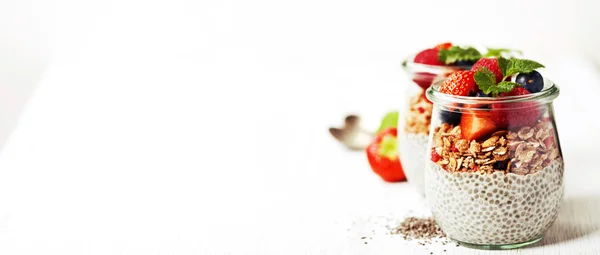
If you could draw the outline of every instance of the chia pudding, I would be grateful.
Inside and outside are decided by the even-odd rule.
[[[425,173],[426,196],[436,221],[449,237],[460,242],[479,245],[502,245],[522,243],[541,238],[556,219],[563,196],[563,178],[564,166],[552,121],[542,121],[533,126],[523,127],[516,131],[497,131],[481,142],[462,138],[460,126],[454,126],[445,123],[434,129],[432,145],[432,160],[427,160]]]
[[[487,175],[474,172],[448,172],[438,165],[432,162],[428,162],[426,181],[428,185],[426,196],[432,207],[431,209],[437,222],[444,231],[455,240],[475,244],[498,245],[520,243],[541,237],[555,220],[563,197],[563,163],[561,159],[555,159],[551,164],[534,174],[522,175],[511,173],[506,174],[499,171]]]
[[[399,153],[400,161],[407,179],[417,190],[420,194],[424,195],[424,172],[428,139],[433,105],[425,98],[424,93],[419,93],[410,98],[408,108],[405,119],[400,121],[404,121],[401,126],[402,130],[398,136]]]
[[[425,134],[404,133],[404,134],[399,135],[398,139],[399,145],[399,155],[405,175],[407,176],[407,180],[417,189],[417,191],[423,195],[425,194],[424,179],[424,171],[426,158],[427,145],[429,137]]]
[[[472,71],[458,71],[450,75],[440,84],[436,84],[427,90],[427,98],[434,103],[424,177],[425,181],[425,194],[436,222],[449,237],[467,246],[484,249],[511,249],[525,246],[539,241],[557,218],[564,193],[563,180],[564,164],[554,117],[553,101],[559,94],[559,88],[535,70],[544,66],[534,61],[521,59],[483,58],[473,65]]]

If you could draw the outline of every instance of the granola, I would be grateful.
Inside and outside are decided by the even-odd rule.
[[[485,140],[481,141],[462,139],[460,127],[444,123],[437,127],[433,136],[433,150],[441,157],[436,163],[448,171],[459,172],[476,171],[482,173],[492,173],[496,171],[502,171],[521,175],[532,174],[551,164],[553,160],[560,157],[560,152],[554,135],[555,131],[551,123],[547,122],[540,122],[533,126],[526,126],[514,131],[503,130],[495,132]]]
[[[409,104],[409,108],[407,112],[406,120],[406,124],[404,128],[406,133],[423,134],[428,135],[431,121],[432,111],[432,104],[425,97],[423,92],[410,98]]]

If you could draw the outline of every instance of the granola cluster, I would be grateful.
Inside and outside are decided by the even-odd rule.
[[[433,159],[435,163],[452,172],[470,172],[491,173],[498,171],[510,172],[521,175],[532,174],[549,165],[552,161],[560,156],[559,150],[554,137],[554,130],[550,122],[541,122],[532,127],[523,127],[516,132],[504,130],[498,131],[489,136],[485,141],[481,142],[474,140],[469,141],[461,138],[460,126],[454,126],[444,123],[435,129],[433,140],[433,150],[439,155],[438,159]]]
[[[406,117],[406,124],[404,128],[406,133],[421,134],[428,135],[431,121],[433,104],[427,100],[422,92],[410,98],[409,104],[409,108]]]
[[[533,127],[523,127],[517,132],[511,132],[506,136],[509,141],[508,145],[511,153],[512,161],[512,167],[511,172],[523,175],[535,173],[548,165],[555,159],[560,157],[560,152],[554,136],[555,130],[549,122],[541,122]]]

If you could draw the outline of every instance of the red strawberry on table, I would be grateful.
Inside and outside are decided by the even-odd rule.
[[[431,48],[422,51],[417,54],[414,59],[414,63],[418,63],[430,65],[434,65],[443,66],[444,64],[439,59],[438,52],[439,54],[439,49],[435,48]]]
[[[473,89],[474,91],[476,83],[473,77],[475,72],[471,71],[458,71],[453,73],[443,81],[440,87],[440,92],[453,95],[460,96],[468,96]]]
[[[537,122],[540,117],[540,112],[539,105],[534,102],[520,102],[516,103],[496,103],[492,105],[491,118],[499,127],[506,128],[516,128],[524,126],[533,125]],[[524,87],[515,87],[512,91],[499,94],[499,97],[504,97],[531,94]]]
[[[391,127],[380,131],[373,141],[366,149],[367,157],[372,170],[386,182],[396,182],[405,181],[406,177],[404,173],[398,156],[397,147],[397,128]]]
[[[496,82],[500,82],[502,80],[503,76],[502,72],[498,64],[498,59],[496,58],[481,58],[473,65],[471,70],[473,71],[477,71],[481,68],[485,68],[492,72],[495,76],[496,78]]]

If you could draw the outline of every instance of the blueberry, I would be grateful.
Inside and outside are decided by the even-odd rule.
[[[516,79],[516,83],[520,84],[521,85],[527,90],[531,93],[534,93],[539,92],[542,90],[544,83],[543,78],[540,73],[536,71],[532,71],[531,73],[521,73],[517,75]]]
[[[474,65],[475,62],[471,60],[459,60],[454,63],[457,66],[470,66]]]
[[[493,164],[493,168],[499,170],[505,170],[507,169],[507,165],[508,165],[507,161],[498,161]]]
[[[444,110],[441,111],[441,115],[440,117],[442,122],[447,123],[453,125],[457,125],[460,123],[461,117],[462,114],[459,112]]]

